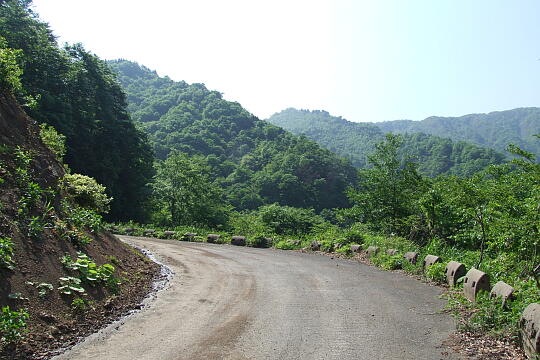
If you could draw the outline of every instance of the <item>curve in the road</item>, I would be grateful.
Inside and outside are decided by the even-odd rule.
[[[168,287],[159,293],[154,301],[140,312],[132,316],[120,326],[91,337],[56,359],[139,359],[143,360],[214,359],[434,359],[451,359],[441,344],[454,329],[454,323],[448,315],[440,312],[445,302],[439,298],[440,290],[400,274],[382,271],[357,262],[303,253],[130,237],[120,237],[125,241],[149,250],[156,255],[176,273]]]

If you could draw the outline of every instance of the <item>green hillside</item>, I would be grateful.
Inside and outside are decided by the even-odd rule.
[[[324,111],[297,110],[290,108],[271,116],[268,121],[295,134],[302,134],[342,156],[349,158],[356,167],[365,167],[367,162],[366,156],[374,151],[375,145],[383,140],[385,132],[373,124],[369,123],[358,123],[350,122],[340,117],[335,117]],[[504,160],[504,156],[495,151],[464,142],[456,142],[449,139],[419,133],[403,135],[403,144],[400,151],[402,157],[411,156],[418,164],[420,172],[426,175],[433,176],[441,174],[449,174],[467,176],[480,171],[488,165],[500,163]]]
[[[128,108],[132,117],[148,135],[157,157],[162,160],[175,150],[192,156],[197,155],[204,157],[204,162],[210,166],[212,176],[223,189],[227,200],[238,209],[253,209],[262,205],[276,202],[285,205],[300,207],[312,207],[317,210],[346,206],[347,200],[344,190],[355,182],[356,172],[350,163],[304,137],[297,137],[250,114],[240,104],[224,100],[219,92],[209,90],[202,84],[188,84],[184,82],[175,82],[133,62],[120,60],[110,62],[127,94]]]
[[[540,145],[533,135],[540,133],[540,108],[532,107],[528,108],[519,108],[511,110],[493,112],[485,114],[472,114],[459,117],[430,117],[421,121],[402,120],[383,122],[372,124],[378,127],[384,132],[403,133],[415,133],[420,132],[433,135],[451,138],[456,141],[465,141],[494,149],[501,152],[505,151],[507,145],[511,143],[537,155],[540,155]]]
[[[106,63],[77,44],[59,47],[47,23],[42,22],[31,9],[30,1],[0,1],[0,51],[12,51],[12,66],[20,65],[20,72],[12,72],[15,80],[19,74],[20,79],[12,90],[28,114],[38,122],[51,125],[66,138],[66,152],[64,160],[74,172],[94,177],[98,182],[106,186],[108,194],[114,198],[108,219],[121,220],[136,219],[140,221],[145,217],[143,206],[149,194],[147,184],[153,176],[152,153],[144,134],[136,129],[126,110],[125,96]],[[0,82],[4,81],[2,72]]]

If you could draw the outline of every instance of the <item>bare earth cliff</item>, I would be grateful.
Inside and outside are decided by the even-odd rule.
[[[151,288],[152,282],[159,271],[158,266],[148,260],[142,255],[103,230],[88,227],[84,219],[76,218],[84,213],[73,211],[66,203],[66,194],[61,186],[61,181],[66,172],[63,166],[41,140],[37,124],[29,118],[11,95],[0,94],[0,240],[0,305],[4,308],[9,305],[10,311],[24,311],[28,313],[27,328],[21,340],[0,343],[0,359],[47,359],[53,350],[73,344],[80,337],[86,335],[137,306]],[[97,278],[85,271],[96,267],[98,273]]]

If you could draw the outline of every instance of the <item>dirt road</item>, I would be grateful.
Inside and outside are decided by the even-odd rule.
[[[128,242],[150,250],[174,271],[175,275],[166,289],[161,291],[150,305],[121,324],[88,339],[57,359],[124,359],[128,360],[231,359],[450,359],[441,344],[455,328],[450,316],[439,313],[445,302],[437,298],[440,290],[396,273],[385,272],[356,262],[317,255],[266,249],[262,249],[128,237],[120,237]]]

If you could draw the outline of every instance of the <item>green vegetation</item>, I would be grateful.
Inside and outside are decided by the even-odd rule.
[[[22,338],[27,326],[27,321],[29,317],[28,313],[23,310],[15,311],[11,311],[10,306],[5,306],[1,308],[0,319],[0,328],[1,340],[9,344],[19,342]]]
[[[108,195],[114,198],[108,218],[126,220],[131,219],[142,220],[146,215],[144,205],[149,193],[147,185],[153,175],[152,161],[153,157],[145,135],[135,128],[127,113],[125,95],[106,63],[87,51],[79,44],[60,48],[46,23],[40,21],[30,8],[31,1],[21,0],[0,1],[0,33],[4,37],[0,42],[0,76],[2,88],[14,92],[20,104],[27,104],[29,99],[34,99],[35,105],[25,109],[31,117],[41,123],[51,125],[66,138],[65,161],[74,172],[93,177],[107,188]],[[54,151],[62,150],[53,146]]]
[[[209,90],[202,84],[188,84],[184,82],[175,82],[133,62],[118,60],[109,63],[118,74],[119,79],[128,95],[128,108],[133,118],[148,135],[158,159],[165,160],[174,151],[194,157],[194,162],[208,165],[211,182],[223,189],[226,202],[238,210],[252,210],[264,205],[275,203],[293,207],[312,208],[317,212],[326,208],[343,207],[348,205],[344,190],[355,182],[355,170],[349,163],[305,138],[293,136],[289,133],[256,118],[236,103],[224,100],[219,92]]]
[[[460,321],[459,327],[464,330],[482,332],[486,332],[496,336],[505,336],[510,338],[516,342],[519,342],[519,320],[526,306],[532,303],[540,301],[540,296],[538,292],[538,288],[532,280],[513,284],[516,290],[515,299],[507,302],[505,306],[503,306],[500,299],[492,299],[487,292],[480,292],[477,298],[477,303],[470,303],[459,291],[451,292],[448,297],[449,302],[448,307]],[[463,311],[467,313],[468,317],[462,320],[462,316]]]
[[[362,170],[358,188],[349,191],[354,206],[341,212],[349,220],[362,222],[373,232],[396,236],[385,237],[365,236],[364,246],[377,245],[383,249],[397,248],[402,256],[404,251],[419,251],[419,265],[402,262],[404,270],[421,274],[421,259],[428,254],[438,255],[445,261],[426,268],[425,277],[437,282],[445,282],[445,262],[452,260],[464,263],[468,269],[475,267],[487,273],[490,277],[492,284],[501,280],[515,287],[517,291],[516,299],[508,303],[508,308],[504,309],[495,301],[484,297],[476,304],[471,304],[457,292],[450,293],[451,306],[460,310],[470,311],[472,315],[462,320],[462,326],[467,329],[489,331],[495,334],[517,337],[517,319],[528,303],[540,301],[540,293],[532,271],[540,262],[540,214],[537,207],[540,202],[540,164],[536,163],[533,155],[514,147],[509,149],[518,158],[507,164],[492,166],[468,178],[448,176],[422,180],[411,163],[399,164],[397,149],[399,144],[397,135],[388,135],[385,142],[377,146],[377,150],[370,158],[371,168]],[[373,262],[387,269],[399,268],[399,258],[382,254],[373,258]]]
[[[445,272],[446,264],[444,263],[435,263],[427,268],[426,270],[425,268],[425,274],[426,278],[432,281],[440,283],[445,283],[446,281],[446,270]]]
[[[390,135],[385,142],[377,146],[377,150],[370,159],[372,168],[363,171],[358,188],[348,191],[354,206],[342,212],[355,221],[366,222],[371,229],[405,236],[420,245],[428,244],[435,236],[445,246],[474,250],[482,250],[476,266],[481,266],[483,252],[493,254],[510,252],[530,266],[540,260],[538,250],[538,215],[537,206],[540,194],[537,189],[540,182],[540,167],[531,155],[504,165],[494,166],[470,178],[442,177],[432,180],[420,178],[412,164],[408,163],[400,167],[396,150],[399,144],[396,136]]]
[[[402,269],[404,265],[404,260],[402,254],[398,254],[392,255],[387,254],[383,251],[384,252],[380,252],[370,259],[376,265],[384,269],[389,270],[393,270]]]
[[[12,149],[6,149],[6,152],[10,154],[15,164],[15,168],[12,172],[14,179],[20,190],[17,210],[20,224],[30,238],[38,240],[46,228],[52,228],[52,212],[54,209],[51,204],[55,196],[55,192],[51,189],[43,189],[36,181],[30,167],[32,158],[29,152],[19,147]]]
[[[166,160],[157,162],[157,173],[153,184],[154,196],[158,210],[155,214],[157,223],[166,225],[179,224],[207,225],[213,227],[226,224],[228,220],[229,207],[225,205],[222,189],[210,180],[210,168],[203,157],[195,156],[189,158],[186,154],[173,152],[168,156]]]
[[[73,277],[61,277],[59,280],[60,287],[59,285],[58,290],[61,294],[68,295],[72,295],[76,293],[83,294],[85,293],[85,289],[81,286],[81,282],[82,282],[79,278]]]
[[[496,308],[493,300],[486,299],[474,304],[464,303],[459,291],[460,283],[451,296],[450,303],[472,313],[462,325],[466,328],[492,332],[499,335],[517,336],[517,318],[527,304],[540,301],[540,293],[532,272],[540,261],[540,214],[537,207],[540,202],[540,164],[535,163],[533,155],[515,148],[510,148],[517,158],[508,163],[489,167],[471,177],[441,176],[433,179],[420,176],[414,161],[401,161],[399,151],[402,140],[400,136],[388,134],[384,141],[376,145],[376,151],[368,157],[370,167],[360,170],[358,185],[348,191],[351,207],[327,212],[323,218],[309,209],[301,209],[275,204],[262,206],[255,210],[239,212],[231,211],[227,228],[218,231],[224,241],[229,241],[232,235],[245,235],[249,246],[257,246],[260,239],[271,238],[275,248],[286,250],[305,248],[317,240],[321,250],[350,255],[351,244],[360,244],[364,249],[372,245],[380,247],[381,252],[370,259],[373,263],[389,270],[400,269],[423,276],[434,282],[445,283],[445,267],[448,261],[453,260],[463,263],[468,269],[475,267],[488,274],[493,284],[501,280],[515,287],[518,293],[507,309]],[[217,230],[203,227],[196,228],[176,227],[178,240],[184,232],[194,232],[200,234],[193,240],[204,241],[205,235]],[[435,264],[422,271],[422,260],[428,254],[440,256],[444,262]],[[419,252],[418,264],[411,264],[403,259],[403,254],[408,251]],[[143,228],[130,223],[136,234],[141,234]],[[397,255],[387,255],[384,251],[397,248]],[[156,236],[162,236],[164,229],[158,229]]]
[[[45,230],[54,230],[60,237],[69,238],[72,242],[84,246],[92,240],[84,232],[98,233],[102,228],[102,217],[98,213],[107,212],[110,199],[105,193],[105,188],[97,183],[94,179],[78,174],[66,174],[56,190],[52,188],[42,189],[31,169],[32,158],[30,152],[18,147],[12,149],[8,147],[3,151],[13,159],[14,169],[9,170],[16,184],[20,190],[18,202],[18,223],[30,238],[37,240],[41,238]],[[63,145],[60,137],[55,137],[56,146],[61,149]],[[59,191],[68,196],[58,202]],[[65,221],[59,219],[56,213],[63,213]],[[54,205],[60,202],[61,206],[57,210]]]
[[[107,213],[109,210],[109,204],[112,199],[105,194],[105,187],[97,183],[96,180],[87,176],[78,174],[66,174],[63,179],[62,188],[74,203],[83,208],[94,211],[98,213]]]
[[[493,149],[500,152],[504,152],[509,143],[540,156],[540,144],[532,135],[540,133],[540,108],[518,108],[512,110],[492,112],[487,114],[472,114],[459,117],[439,117],[433,116],[421,121],[404,120],[381,122],[371,124],[385,132],[400,133],[404,134],[423,133],[443,137],[447,137],[455,141],[464,141]]]
[[[484,296],[474,305],[467,302],[456,292],[450,293],[450,305],[473,312],[464,324],[466,328],[516,336],[516,320],[526,304],[540,300],[533,270],[540,262],[540,165],[529,151],[537,152],[539,144],[519,137],[505,125],[495,132],[489,119],[500,125],[504,116],[523,133],[540,132],[536,109],[518,109],[511,112],[466,117],[451,125],[445,120],[429,119],[413,126],[426,126],[423,131],[501,149],[500,142],[522,144],[525,150],[510,145],[513,160],[507,162],[499,152],[462,142],[414,132],[412,123],[356,124],[320,111],[311,112],[289,109],[273,116],[271,121],[304,136],[296,136],[255,117],[237,103],[224,100],[219,92],[208,90],[204,85],[173,81],[135,63],[119,60],[106,63],[77,44],[59,49],[49,28],[32,13],[27,0],[0,1],[0,90],[12,92],[27,108],[27,113],[41,123],[41,141],[63,162],[68,173],[57,183],[34,177],[37,151],[1,145],[0,186],[13,183],[17,230],[39,244],[46,234],[70,241],[78,252],[76,259],[66,254],[61,260],[67,275],[59,278],[58,293],[70,296],[73,311],[83,312],[90,304],[76,295],[86,295],[86,286],[104,286],[116,293],[120,284],[112,264],[97,265],[84,251],[103,229],[102,215],[113,221],[129,221],[120,231],[141,235],[144,228],[153,227],[157,236],[166,236],[165,230],[175,230],[166,237],[203,242],[207,233],[221,234],[220,242],[229,242],[232,235],[245,235],[249,246],[266,246],[271,238],[274,248],[286,250],[311,247],[349,257],[352,246],[378,246],[382,251],[370,260],[385,269],[422,274],[421,259],[427,254],[439,255],[444,261],[425,269],[425,278],[443,283],[446,261],[455,260],[488,273],[493,283],[501,279],[517,288],[517,297],[505,309]],[[29,315],[3,307],[1,335],[6,342],[17,341]],[[0,268],[13,268],[14,242],[3,233],[0,239]],[[40,299],[49,295],[55,286],[42,282],[36,286]],[[420,264],[410,264],[402,258],[405,251],[418,251]],[[112,254],[106,259],[119,267],[119,260]],[[398,250],[394,256],[384,253],[389,247]],[[383,135],[388,129],[404,135]],[[306,137],[313,139],[330,149],[324,149]],[[487,138],[478,138],[483,130]],[[339,158],[331,150],[349,159]]]
[[[311,233],[316,225],[323,223],[323,219],[315,214],[312,209],[302,209],[285,206],[280,206],[277,204],[272,204],[260,208],[258,212],[259,218],[265,228],[270,230],[272,233],[280,235],[294,235]]]
[[[38,294],[40,297],[44,297],[48,295],[54,288],[52,284],[48,283],[41,283],[36,286],[36,287],[38,290]]]
[[[20,79],[23,70],[17,65],[22,54],[21,50],[8,49],[6,40],[2,37],[0,37],[0,89],[14,92],[22,90],[22,85]]]
[[[377,144],[375,153],[367,158],[372,168],[359,170],[359,182],[356,189],[349,189],[348,195],[353,204],[352,208],[345,210],[346,215],[356,221],[369,224],[376,230],[387,232],[403,233],[409,225],[409,220],[417,208],[416,200],[426,189],[426,181],[418,174],[416,165],[411,161],[402,164],[398,156],[398,151],[402,141],[399,136],[388,134],[385,141]]]
[[[71,308],[76,312],[82,313],[83,312],[87,309],[87,304],[84,299],[80,298],[74,298],[71,304]]]
[[[65,142],[66,138],[64,135],[60,134],[51,126],[44,124],[40,124],[40,135],[41,139],[46,146],[54,153],[59,161],[63,161],[63,158],[66,152]]]
[[[76,260],[72,259],[70,255],[66,255],[62,257],[61,261],[65,268],[78,273],[80,280],[93,286],[97,283],[103,282],[108,283],[114,279],[115,267],[109,264],[98,265],[91,260],[86,254],[79,252],[78,251]]]
[[[380,130],[377,123],[360,123],[350,122],[340,117],[335,117],[324,111],[318,111],[298,110],[290,108],[275,114],[267,120],[273,124],[299,135],[302,134],[351,161],[357,167],[362,168],[369,165],[368,155],[374,151],[376,144],[384,140],[385,133],[393,131],[389,129]],[[427,176],[436,176],[442,174],[451,174],[461,176],[469,176],[483,169],[490,164],[500,164],[505,156],[493,150],[480,147],[467,142],[459,141],[442,132],[437,136],[427,135],[421,132],[410,132],[402,134],[402,141],[398,152],[400,161],[414,160],[420,173]]]
[[[13,258],[13,254],[14,250],[13,248],[14,244],[10,238],[1,238],[0,236],[0,268],[3,268],[12,270],[14,267]]]

